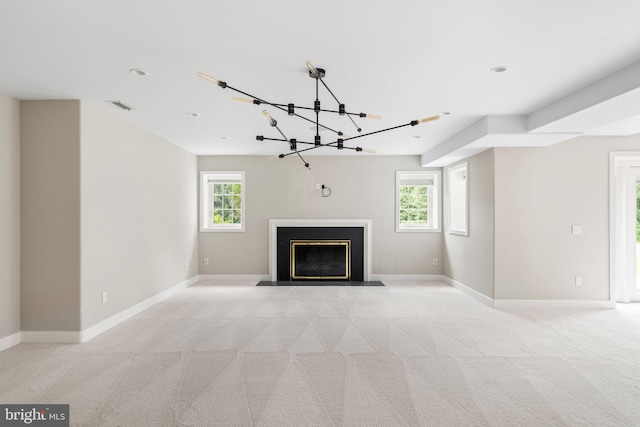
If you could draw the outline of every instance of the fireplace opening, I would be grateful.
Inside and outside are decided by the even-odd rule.
[[[351,242],[348,240],[290,240],[290,276],[292,280],[351,280]]]

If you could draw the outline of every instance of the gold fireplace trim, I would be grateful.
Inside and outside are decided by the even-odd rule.
[[[290,240],[290,274],[291,280],[307,279],[310,280],[350,280],[351,267],[350,248],[351,240]],[[295,273],[295,250],[297,246],[343,246],[345,250],[346,263],[345,264],[345,272],[344,276],[300,276]]]

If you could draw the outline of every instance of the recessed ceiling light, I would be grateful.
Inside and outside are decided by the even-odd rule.
[[[199,117],[200,115],[198,113],[190,112],[186,114],[189,116],[194,117]]]
[[[491,71],[495,73],[502,73],[508,70],[508,67],[506,66],[495,66],[497,67],[493,67],[490,71]]]
[[[129,72],[135,75],[140,76],[146,76],[147,74],[148,73],[140,69],[130,69]]]

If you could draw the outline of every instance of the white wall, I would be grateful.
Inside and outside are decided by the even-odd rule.
[[[4,338],[20,332],[20,115],[20,104],[18,100],[0,94],[0,237],[0,291],[0,340]]]
[[[20,117],[21,151],[21,317],[22,331],[80,331],[80,130],[79,101],[21,101]]]
[[[448,169],[463,162],[453,164],[443,171],[444,185],[444,226],[443,230],[444,246],[444,274],[450,278],[490,298],[494,296],[494,249],[493,245],[494,223],[494,150],[490,149],[463,161],[468,163],[468,236],[449,234],[449,209],[448,198],[449,180]]]
[[[495,299],[609,300],[609,152],[614,151],[640,151],[640,135],[630,137],[582,137],[545,148],[499,148],[495,150]],[[582,224],[583,234],[575,236],[570,233],[572,224]],[[574,280],[577,275],[583,278],[583,285],[576,288]]]
[[[89,327],[145,299],[197,275],[197,161],[196,156],[148,132],[129,124],[89,103],[81,102],[82,130],[81,178],[82,244],[82,330]],[[108,292],[108,304],[102,304],[102,291]]]
[[[373,259],[372,272],[376,274],[442,274],[442,266],[432,266],[432,258],[442,258],[442,233],[395,233],[395,170],[421,170],[418,156],[311,156],[307,159],[311,164],[311,171],[305,169],[299,160],[294,157],[269,161],[267,157],[237,156],[201,156],[198,161],[198,170],[203,171],[226,170],[244,170],[246,183],[246,231],[242,233],[199,233],[199,274],[249,274],[268,275],[268,220],[283,218],[349,218],[372,219],[372,255]],[[315,189],[315,183],[328,185],[332,191],[331,197],[323,198],[320,191]],[[205,257],[210,259],[210,265],[205,266],[202,262]]]

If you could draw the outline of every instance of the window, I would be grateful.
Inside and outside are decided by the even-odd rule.
[[[200,188],[201,196],[201,224],[200,231],[232,231],[243,232],[245,223],[244,206],[244,194],[245,190],[244,179],[244,171],[226,171],[222,172],[201,172]]]
[[[439,210],[440,193],[439,188],[441,175],[439,171],[396,171],[396,232],[415,232],[440,231]]]
[[[449,233],[468,236],[468,164],[466,162],[448,169],[449,209]]]

